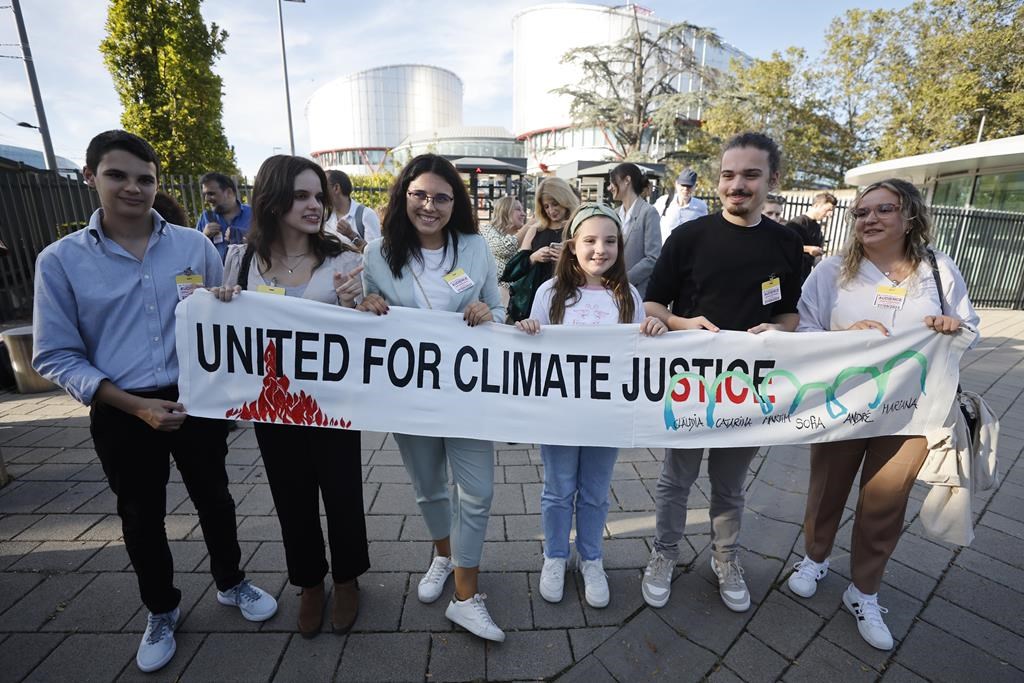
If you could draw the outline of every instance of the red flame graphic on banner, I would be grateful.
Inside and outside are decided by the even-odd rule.
[[[331,418],[323,412],[314,398],[302,391],[297,394],[289,392],[290,380],[285,376],[276,376],[276,349],[274,343],[269,341],[264,354],[264,376],[263,387],[257,399],[238,408],[229,409],[224,416],[234,418],[264,422],[314,426],[329,426],[349,429],[352,422],[339,418]]]

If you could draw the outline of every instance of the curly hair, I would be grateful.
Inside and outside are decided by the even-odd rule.
[[[856,220],[853,216],[853,210],[858,207],[864,196],[877,189],[885,189],[899,196],[900,211],[906,230],[904,245],[904,255],[915,270],[921,262],[927,260],[927,250],[932,238],[932,225],[930,212],[920,192],[913,184],[901,179],[891,178],[872,183],[860,191],[847,214],[850,234],[842,253],[842,262],[840,284],[845,285],[857,276],[862,261],[865,257],[863,245],[854,227]]]
[[[503,233],[508,231],[512,224],[512,213],[518,200],[513,196],[503,196],[495,202],[491,224],[494,228]]]

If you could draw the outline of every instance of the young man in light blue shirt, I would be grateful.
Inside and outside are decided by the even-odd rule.
[[[173,562],[164,527],[169,460],[172,455],[198,513],[217,589],[218,602],[238,606],[247,620],[262,621],[276,613],[276,599],[247,582],[241,569],[234,506],[224,465],[227,453],[225,421],[190,417],[177,399],[178,364],[174,337],[176,304],[191,293],[197,276],[203,286],[219,285],[224,271],[212,243],[197,231],[170,225],[151,209],[157,188],[158,160],[148,141],[116,129],[96,136],[88,146],[84,176],[99,195],[101,208],[92,214],[88,226],[48,246],[37,258],[33,320],[34,368],[90,408],[90,430],[97,453],[117,502],[125,545],[137,577],[142,599],[150,612],[136,662],[142,671],[156,671],[173,657],[181,594],[173,582]]]

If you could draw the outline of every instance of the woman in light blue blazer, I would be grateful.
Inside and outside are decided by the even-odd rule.
[[[382,227],[383,237],[370,243],[364,253],[365,298],[359,309],[383,315],[389,305],[461,312],[466,323],[472,326],[488,322],[504,322],[505,312],[499,292],[495,262],[486,240],[479,234],[475,214],[460,175],[448,160],[428,153],[410,160],[392,187]],[[493,493],[494,443],[483,440],[394,434],[404,463],[414,487],[419,508],[434,542],[436,555],[418,586],[418,598],[427,604],[440,598],[449,574],[455,573],[455,592],[446,610],[446,617],[482,638],[502,642],[506,636],[491,618],[476,583]],[[454,487],[449,495],[447,470],[450,466]]]
[[[628,279],[643,298],[649,280],[661,251],[662,243],[659,212],[640,196],[649,185],[649,181],[635,164],[627,162],[618,165],[610,173],[608,188],[613,200],[621,202],[618,212],[621,220],[624,243],[623,250]]]

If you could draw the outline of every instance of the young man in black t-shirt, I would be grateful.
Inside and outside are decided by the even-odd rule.
[[[823,254],[824,240],[821,223],[828,221],[837,206],[838,200],[833,194],[826,192],[815,194],[812,201],[812,205],[805,214],[796,217],[785,225],[794,230],[801,239],[802,243],[802,268],[801,283],[807,279],[817,260]]]
[[[665,243],[646,291],[645,312],[660,319],[672,330],[731,330],[758,333],[768,330],[795,331],[798,322],[797,303],[800,294],[802,242],[793,231],[761,215],[768,192],[775,186],[779,177],[780,153],[774,141],[759,133],[745,133],[730,140],[723,153],[718,188],[724,211],[691,221],[686,230],[674,230]],[[744,504],[744,484],[749,465],[758,447],[710,448],[708,466],[711,489],[712,569],[718,578],[722,600],[729,609],[740,612],[749,609],[750,599],[738,558],[738,538]],[[646,603],[659,608],[668,602],[673,573],[685,527],[688,493],[699,473],[704,449],[667,449],[656,491],[656,535],[652,554],[643,579],[642,590]]]

